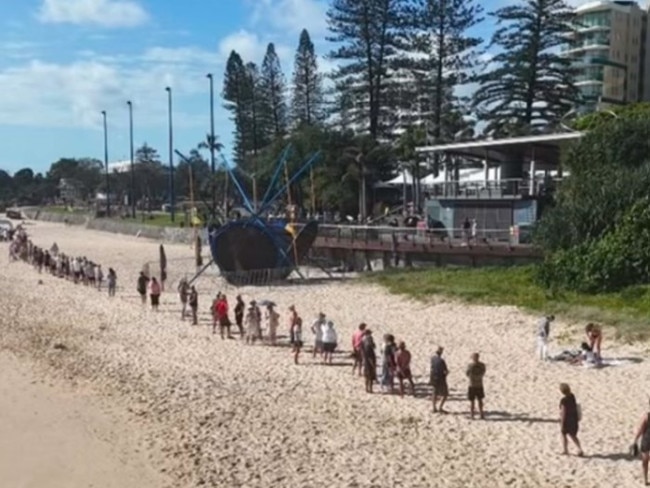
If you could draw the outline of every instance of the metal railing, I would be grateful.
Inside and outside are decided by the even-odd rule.
[[[478,244],[488,242],[514,243],[512,241],[527,241],[526,237],[520,233],[517,240],[515,230],[510,228],[483,229],[477,228],[475,232],[461,228],[428,228],[422,227],[418,228],[406,227],[376,226],[354,226],[321,224],[319,228],[318,237],[329,239],[348,239],[360,241],[380,241],[384,242],[405,241],[410,241],[418,243],[426,243],[434,241],[452,241]]]
[[[561,180],[559,179],[536,180],[532,181],[527,178],[519,178],[517,179],[485,180],[473,181],[470,182],[453,180],[429,185],[423,185],[423,191],[431,197],[448,197],[455,198],[488,199],[510,198],[514,197],[539,195],[545,191],[548,187],[556,187]]]

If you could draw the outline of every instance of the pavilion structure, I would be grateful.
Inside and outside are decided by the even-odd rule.
[[[426,196],[426,212],[430,222],[437,226],[444,226],[452,236],[460,232],[465,220],[476,221],[477,233],[491,238],[496,234],[504,234],[513,226],[529,225],[538,219],[543,209],[540,204],[544,196],[562,179],[561,155],[564,150],[584,136],[584,132],[574,132],[537,135],[499,139],[472,141],[441,145],[418,147],[416,151],[429,157],[437,157],[444,168],[449,168],[443,181],[437,178],[435,182],[424,189]],[[484,170],[484,179],[463,182],[458,176],[462,167],[472,167]]]

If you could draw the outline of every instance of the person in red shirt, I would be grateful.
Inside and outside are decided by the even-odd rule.
[[[228,315],[229,309],[227,299],[225,295],[221,295],[221,296],[216,305],[216,313],[219,324],[221,339],[231,338],[230,327],[230,323]]]
[[[365,323],[361,323],[359,326],[357,331],[355,331],[352,337],[352,345],[354,361],[353,368],[353,375],[358,367],[359,376],[363,376],[362,361],[361,344],[366,328],[367,327]]]

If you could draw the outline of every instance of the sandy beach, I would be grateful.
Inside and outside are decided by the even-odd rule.
[[[154,469],[140,449],[137,434],[126,429],[121,421],[126,414],[114,408],[109,411],[96,405],[92,397],[59,381],[48,380],[10,353],[4,352],[0,354],[0,416],[3,420],[0,424],[0,474],[3,486],[15,488],[65,488],[74,487],[119,488],[130,486],[157,488],[166,480]]]
[[[605,330],[604,357],[633,358],[643,361],[595,370],[558,363],[542,363],[534,356],[536,319],[511,307],[472,306],[437,300],[428,304],[390,295],[378,287],[345,282],[235,289],[222,283],[213,271],[198,281],[201,322],[196,328],[180,320],[180,307],[175,289],[180,277],[193,274],[193,250],[187,245],[166,245],[169,279],[158,314],[141,305],[134,284],[143,263],[158,260],[158,242],[50,223],[28,222],[27,231],[34,242],[48,249],[55,241],[63,253],[88,257],[118,272],[118,297],[44,274],[23,263],[8,263],[6,243],[0,244],[4,264],[0,276],[0,348],[27,362],[56,385],[67,384],[75,394],[69,399],[91,425],[101,425],[108,417],[95,417],[92,408],[103,405],[133,437],[121,448],[113,434],[104,436],[101,447],[83,449],[85,464],[92,464],[88,457],[104,458],[102,448],[147,453],[147,463],[129,458],[128,473],[157,473],[168,477],[157,486],[277,487],[604,487],[641,485],[640,463],[625,457],[640,418],[648,409],[648,345],[613,344]],[[365,394],[362,381],[352,375],[347,353],[337,355],[334,366],[326,367],[306,353],[296,367],[286,347],[247,346],[236,340],[223,341],[210,333],[208,306],[217,291],[225,292],[233,304],[235,295],[275,301],[282,316],[280,333],[287,334],[287,307],[294,303],[308,326],[321,309],[336,323],[344,350],[349,351],[350,336],[361,320],[370,324],[379,347],[383,333],[390,332],[406,342],[413,355],[413,369],[420,394],[417,398]],[[580,434],[586,458],[561,456],[558,411],[560,381],[570,383],[584,411]],[[432,415],[427,383],[429,359],[439,344],[445,346],[451,394],[448,416]],[[485,381],[487,421],[469,421],[464,370],[472,352],[479,351],[488,369]],[[581,343],[583,325],[555,322],[551,350],[557,352]],[[5,462],[0,463],[0,478],[33,468]],[[46,411],[50,392],[34,394],[34,408]],[[93,486],[149,486],[143,474],[136,485],[127,481]],[[5,428],[4,435],[27,443],[20,430]],[[55,486],[92,486],[73,481]],[[78,445],[94,442],[80,434]],[[2,369],[14,370],[11,361]],[[0,453],[8,450],[5,438]]]

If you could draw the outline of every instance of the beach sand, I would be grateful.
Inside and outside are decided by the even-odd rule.
[[[8,264],[0,275],[1,290],[0,347],[35,361],[48,375],[93,392],[95,400],[116,408],[122,404],[128,429],[139,434],[153,466],[171,476],[170,486],[281,487],[571,487],[637,486],[640,482],[640,463],[629,461],[625,455],[641,416],[648,410],[648,346],[614,344],[605,333],[605,357],[638,358],[642,362],[595,370],[537,361],[534,352],[536,319],[511,307],[472,306],[438,300],[428,304],[390,295],[378,287],[349,282],[236,289],[223,284],[213,272],[199,279],[201,327],[179,321],[180,307],[175,291],[177,280],[193,271],[193,252],[188,245],[166,245],[169,270],[168,292],[163,294],[158,314],[140,305],[134,282],[144,262],[151,261],[153,274],[157,276],[158,242],[39,222],[26,227],[36,244],[49,248],[55,241],[63,253],[86,256],[118,271],[118,297],[109,300],[108,294],[38,273],[24,263]],[[225,291],[233,305],[235,295],[275,301],[282,316],[280,333],[287,333],[286,308],[294,302],[308,326],[321,309],[336,323],[344,350],[349,351],[349,338],[361,320],[372,327],[379,347],[383,333],[392,332],[410,348],[420,396],[404,398],[365,394],[361,380],[352,375],[347,353],[335,357],[336,366],[325,367],[305,352],[300,366],[293,366],[289,349],[245,345],[235,340],[224,341],[210,333],[208,306],[217,291]],[[587,458],[561,457],[558,412],[560,382],[570,383],[584,412],[580,435]],[[445,345],[451,392],[447,416],[432,414],[427,384],[429,358],[438,345]],[[479,351],[488,371],[485,381],[487,421],[470,421],[468,415],[464,370],[473,351]],[[553,340],[551,349],[558,352],[582,342],[582,325],[559,322],[554,323]],[[54,349],[56,343],[65,345],[65,350]]]
[[[94,404],[93,399],[58,381],[53,384],[34,371],[29,364],[4,351],[0,356],[0,434],[0,474],[2,486],[14,488],[67,488],[74,487],[119,488],[129,487],[158,488],[165,482],[164,478],[150,466],[146,456],[139,450],[137,437],[119,422],[125,415],[114,409],[110,413]]]

